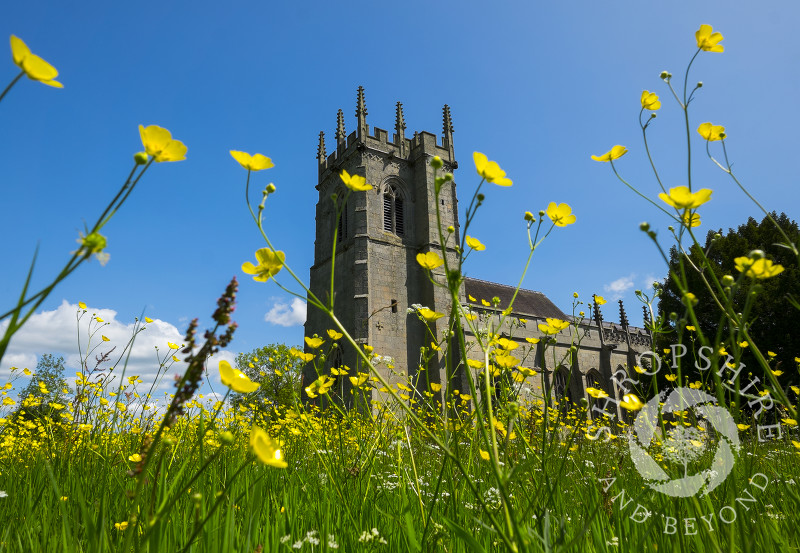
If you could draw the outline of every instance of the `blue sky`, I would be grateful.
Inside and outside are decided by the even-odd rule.
[[[542,291],[567,312],[574,292],[624,298],[632,322],[642,322],[634,291],[665,275],[665,266],[654,246],[638,229],[640,221],[649,220],[669,248],[668,219],[625,188],[605,165],[589,159],[621,143],[630,149],[617,168],[650,197],[659,191],[648,166],[637,121],[641,91],[647,89],[661,95],[664,104],[648,137],[667,186],[685,185],[686,144],[680,111],[658,74],[669,69],[678,84],[696,47],[693,33],[704,22],[723,33],[725,53],[701,53],[689,79],[705,83],[691,107],[695,186],[712,188],[715,196],[702,210],[703,229],[736,227],[758,211],[705,156],[703,142],[693,129],[706,120],[727,126],[729,152],[738,175],[765,206],[797,218],[800,199],[794,171],[793,131],[799,120],[794,98],[798,87],[797,2],[675,2],[668,5],[636,2],[437,2],[290,2],[173,2],[131,5],[113,2],[31,2],[8,5],[0,22],[0,36],[16,35],[59,70],[63,91],[23,79],[0,104],[0,124],[5,131],[0,152],[0,204],[4,231],[0,307],[14,304],[35,247],[40,249],[33,285],[45,285],[65,262],[85,221],[91,223],[130,171],[133,153],[142,150],[137,125],[162,125],[189,147],[186,161],[154,165],[125,206],[105,229],[111,260],[104,268],[94,260],[57,288],[0,366],[0,377],[13,365],[33,367],[40,354],[58,350],[74,360],[77,301],[83,301],[114,324],[105,329],[114,342],[124,340],[135,317],[143,313],[157,321],[146,347],[180,337],[191,318],[207,323],[217,298],[234,274],[241,282],[236,318],[240,326],[228,355],[274,342],[300,343],[303,326],[269,323],[264,316],[290,312],[292,299],[273,284],[254,283],[239,268],[262,243],[243,202],[245,173],[228,155],[230,148],[271,156],[276,168],[254,175],[255,191],[273,181],[279,190],[268,202],[266,229],[294,269],[306,279],[313,257],[317,135],[323,129],[332,145],[337,109],[344,110],[348,132],[355,128],[356,87],[365,86],[369,125],[393,129],[395,101],[403,102],[408,129],[441,133],[441,105],[451,105],[459,167],[456,177],[462,208],[478,183],[470,156],[476,149],[498,161],[515,183],[510,189],[491,188],[473,231],[488,247],[470,260],[469,276],[505,283],[517,282],[527,253],[522,212],[543,210],[550,201],[570,203],[578,223],[553,232],[536,255],[523,287]],[[17,73],[8,49],[0,58],[0,81],[5,86]],[[137,357],[137,372],[148,373],[149,353]],[[616,306],[608,305],[606,320],[617,320]]]

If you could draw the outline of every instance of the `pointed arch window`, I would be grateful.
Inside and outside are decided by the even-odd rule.
[[[402,197],[395,186],[387,183],[383,189],[383,227],[384,231],[392,233],[398,236],[404,236],[404,205]]]
[[[337,243],[340,243],[348,237],[348,213],[347,204],[343,202],[346,195],[343,190],[339,190],[337,193],[337,200],[335,205],[334,218],[339,211],[342,211],[340,212],[337,223]]]

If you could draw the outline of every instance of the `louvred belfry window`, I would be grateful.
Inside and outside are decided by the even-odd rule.
[[[385,184],[383,191],[383,230],[400,236],[404,236],[404,217],[403,202],[402,198],[395,187],[389,184]]]

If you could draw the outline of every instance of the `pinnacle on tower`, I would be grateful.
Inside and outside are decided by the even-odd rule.
[[[643,320],[645,327],[651,324],[649,311],[647,307],[648,306],[642,306],[643,312]]]
[[[599,304],[598,304],[595,296],[593,296],[593,301],[595,320],[599,327],[602,329],[603,316],[601,312]]]
[[[406,154],[405,133],[406,126],[404,118],[402,103],[398,101],[396,104],[396,117],[395,130],[397,143],[401,156],[405,157]]]
[[[339,108],[337,115],[337,128],[335,136],[338,145],[342,144],[346,139],[346,135],[343,111]]]
[[[317,153],[317,158],[320,163],[324,163],[327,157],[324,135],[324,131],[320,131],[319,136],[319,141]]]
[[[396,124],[395,129],[398,135],[400,135],[402,131],[406,130],[406,125],[404,119],[402,103],[398,101],[396,104]]]
[[[446,138],[451,137],[454,130],[453,128],[451,114],[449,105],[445,104],[443,108],[443,136]]]
[[[443,108],[443,146],[447,148],[450,152],[451,160],[454,156],[453,143],[453,128],[451,114],[449,105],[445,104]]]
[[[357,101],[356,116],[358,120],[358,137],[364,137],[367,135],[366,118],[367,112],[364,95],[364,87],[359,85],[357,92]]]
[[[618,300],[619,304],[620,314],[620,323],[623,328],[628,328],[629,324],[624,308],[623,302],[620,298],[620,300]]]

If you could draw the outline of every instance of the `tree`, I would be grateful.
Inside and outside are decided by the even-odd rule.
[[[71,392],[64,377],[65,365],[65,361],[63,356],[58,356],[49,353],[41,355],[33,375],[27,386],[20,392],[19,398],[24,399],[30,396],[44,399],[45,397],[50,401],[58,403],[64,403],[65,399]]]
[[[759,223],[751,216],[746,223],[715,239],[716,234],[722,234],[722,230],[708,232],[704,248],[712,264],[711,268],[718,279],[728,274],[738,279],[740,273],[736,270],[734,258],[746,256],[753,250],[763,250],[767,258],[784,267],[784,271],[777,276],[756,281],[760,288],[751,312],[749,333],[765,356],[768,351],[776,354],[771,363],[773,370],[780,368],[784,373],[779,380],[782,385],[799,384],[800,378],[796,369],[795,357],[800,356],[800,311],[792,306],[788,298],[800,299],[800,270],[793,252],[780,244],[786,241],[772,222],[766,217]],[[687,263],[686,275],[688,288],[698,299],[695,311],[701,331],[713,341],[720,327],[721,312],[702,280],[701,275]],[[670,272],[665,280],[659,311],[668,321],[670,312],[682,317],[686,310],[678,287],[672,277],[673,271],[678,271],[679,253],[674,246],[670,253]],[[796,222],[788,218],[784,212],[779,215],[773,212],[772,216],[795,244],[800,244],[800,231]],[[742,311],[751,282],[747,282],[734,296],[734,306],[737,312]],[[757,367],[756,359],[745,349],[741,360],[751,370]],[[701,251],[694,245],[688,254],[695,266],[700,266]],[[728,324],[723,323],[722,339],[730,345]],[[660,346],[669,347],[669,334]]]
[[[304,362],[290,353],[291,347],[284,344],[270,344],[247,353],[239,353],[235,360],[236,368],[243,372],[255,382],[260,382],[260,388],[253,393],[244,395],[238,394],[231,400],[235,408],[242,404],[253,404],[257,410],[268,413],[275,407],[294,405],[295,397],[299,397]]]
[[[68,404],[68,396],[72,393],[64,377],[65,363],[63,356],[57,356],[48,353],[41,356],[29,383],[19,394],[20,404],[12,419],[16,420],[19,416],[23,420],[29,420],[50,418],[54,423],[58,420],[56,413],[49,404]]]

